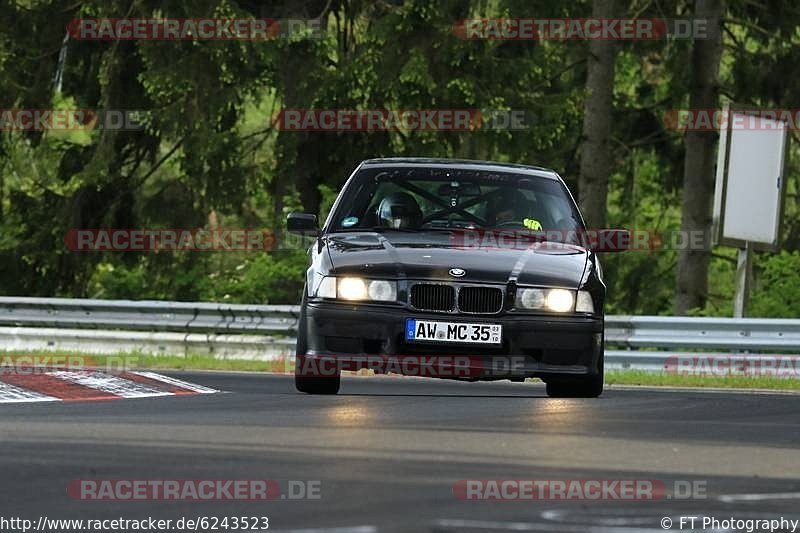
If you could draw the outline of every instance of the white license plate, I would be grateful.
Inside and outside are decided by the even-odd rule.
[[[502,332],[502,325],[496,324],[449,322],[433,321],[408,318],[406,322],[406,328],[405,339],[412,341],[424,341],[452,343],[501,344]]]

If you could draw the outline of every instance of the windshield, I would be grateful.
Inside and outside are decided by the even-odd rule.
[[[577,231],[582,228],[579,216],[572,200],[563,184],[556,180],[524,174],[436,168],[392,169],[363,169],[347,187],[331,216],[329,231],[390,230],[414,231],[460,229],[522,229],[536,231]]]

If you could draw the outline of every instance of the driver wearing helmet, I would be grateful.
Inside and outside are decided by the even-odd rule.
[[[503,188],[497,191],[497,193],[490,197],[488,204],[489,223],[493,226],[518,224],[530,230],[541,231],[542,229],[541,223],[536,218],[530,218],[531,204],[521,191],[515,191],[511,189]]]
[[[382,226],[396,229],[417,229],[421,226],[423,218],[423,214],[419,205],[415,199],[411,194],[404,192],[397,192],[388,195],[381,200],[376,212],[378,220]]]

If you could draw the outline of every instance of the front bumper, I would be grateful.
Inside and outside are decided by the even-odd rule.
[[[333,364],[344,371],[370,368],[379,373],[392,372],[414,375],[475,380],[504,379],[522,379],[536,376],[544,379],[574,376],[596,375],[603,348],[603,319],[598,317],[537,315],[509,313],[497,315],[479,315],[428,313],[415,311],[402,307],[394,307],[371,304],[350,304],[335,302],[308,302],[304,313],[306,340],[305,360]],[[503,332],[501,346],[410,342],[404,340],[406,318],[457,322],[502,324]]]

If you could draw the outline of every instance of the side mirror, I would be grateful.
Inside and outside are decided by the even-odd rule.
[[[626,229],[603,229],[599,230],[590,230],[588,233],[590,249],[595,252],[613,252],[630,250],[631,245],[631,232]]]
[[[288,215],[287,222],[287,229],[289,232],[306,236],[318,236],[320,231],[318,224],[316,215],[309,213],[293,212]]]

